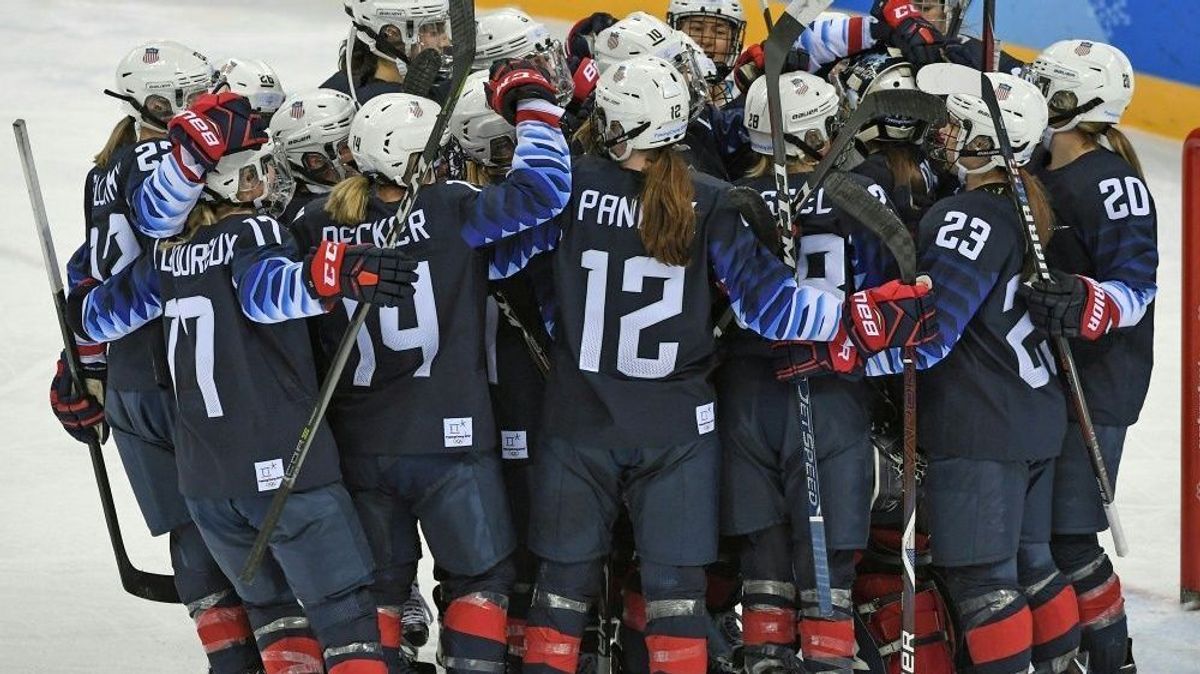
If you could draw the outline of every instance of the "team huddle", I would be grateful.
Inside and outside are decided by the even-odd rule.
[[[1027,65],[960,31],[968,0],[877,0],[870,16],[821,13],[788,49],[781,78],[762,44],[744,45],[746,14],[739,0],[670,0],[665,16],[592,14],[574,24],[564,42],[517,8],[481,13],[474,21],[472,74],[457,80],[448,0],[346,0],[352,30],[320,88],[286,89],[268,63],[241,57],[216,65],[195,49],[162,39],[137,46],[119,63],[113,90],[124,112],[84,183],[85,237],[68,264],[67,316],[87,380],[78,391],[61,357],[49,400],[64,428],[82,443],[112,436],[151,534],[168,534],[175,583],[215,674],[392,674],[430,667],[416,656],[439,620],[438,665],[452,672],[700,674],[704,672],[1135,673],[1120,582],[1096,535],[1109,526],[1084,434],[1094,428],[1109,476],[1115,478],[1127,429],[1137,421],[1150,381],[1157,260],[1155,207],[1132,146],[1116,126],[1134,94],[1134,68],[1116,47],[1085,39],[1055,43]],[[887,239],[823,185],[822,160],[902,226],[917,248],[915,281]],[[915,635],[901,635],[902,501],[917,502]],[[936,93],[940,122],[887,113],[855,126],[854,113],[880,92]],[[276,524],[263,525],[323,385],[333,392]],[[901,421],[917,406],[918,489],[902,489]],[[1091,421],[1081,421],[1053,346],[1070,342]],[[415,581],[423,541],[434,561],[433,612]],[[270,547],[252,582],[238,577],[264,527]],[[449,119],[433,163],[422,155],[441,118]],[[915,367],[916,398],[900,380]]]

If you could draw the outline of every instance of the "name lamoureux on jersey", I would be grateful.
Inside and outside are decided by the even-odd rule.
[[[1019,220],[1003,187],[994,185],[945,198],[933,207],[922,220],[918,240],[921,271],[933,279],[937,338],[916,348],[922,411],[919,417],[920,444],[934,455],[1020,461],[1058,456],[1065,428],[1066,411],[1064,397],[1056,376],[1056,365],[1046,335],[1033,327],[1023,300],[1017,294],[1024,263],[1023,221]],[[895,374],[903,370],[899,350],[879,353],[868,362],[867,375]]]
[[[706,377],[714,364],[710,288],[714,278],[728,291],[734,312],[744,324],[775,339],[832,340],[841,316],[841,303],[835,294],[808,286],[797,287],[789,269],[762,247],[722,195],[730,185],[693,172],[697,218],[690,265],[668,266],[647,255],[639,233],[641,175],[603,158],[576,157],[571,202],[552,226],[563,229],[554,261],[554,284],[557,294],[554,370],[547,385],[545,433],[594,446],[669,446],[688,442],[715,429],[714,393]]]
[[[503,183],[482,189],[457,181],[427,185],[419,193],[397,245],[418,262],[414,297],[393,308],[374,308],[368,316],[330,406],[329,417],[342,452],[376,454],[418,453],[495,449],[495,434],[485,360],[485,311],[488,280],[504,278],[519,271],[534,255],[551,247],[540,225],[561,211],[570,190],[570,153],[560,131],[540,122],[520,121],[513,170]],[[396,206],[371,197],[366,222],[348,226],[333,222],[325,209],[326,198],[311,202],[291,226],[302,247],[325,239],[354,244],[384,245],[397,221]],[[339,308],[317,320],[318,356],[331,357],[357,304],[345,300]]]
[[[1119,308],[1120,319],[1114,330],[1094,342],[1080,339],[1072,340],[1072,350],[1080,371],[1080,377],[1094,422],[1101,425],[1129,426],[1137,421],[1148,391],[1153,363],[1154,311],[1158,257],[1156,234],[1157,217],[1154,201],[1145,183],[1121,157],[1103,148],[1088,153],[1065,167],[1040,174],[1053,197],[1057,228],[1047,248],[1047,262],[1054,268],[1096,279]]]
[[[305,290],[299,253],[288,231],[269,216],[233,215],[200,230],[186,243],[158,247],[90,293],[84,304],[84,327],[89,337],[101,341],[116,339],[161,316],[179,411],[176,436],[181,491],[185,496],[214,498],[252,495],[277,488],[300,430],[315,403],[317,383],[306,324],[293,319],[323,314],[325,308]],[[337,451],[327,425],[321,425],[296,487],[301,490],[331,482],[339,478]]]

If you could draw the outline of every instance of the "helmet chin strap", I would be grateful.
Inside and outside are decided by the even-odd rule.
[[[139,102],[131,96],[120,94],[108,89],[103,89],[104,94],[130,104],[138,112],[139,116],[135,118],[135,132],[140,135],[143,126],[149,127],[150,129],[159,133],[167,133],[166,125],[160,120],[149,113],[149,111]]]

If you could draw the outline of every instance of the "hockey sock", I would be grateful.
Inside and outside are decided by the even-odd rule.
[[[380,643],[385,661],[391,670],[398,667],[401,656],[401,646],[403,642],[403,632],[401,622],[401,605],[379,605],[376,609],[377,624],[380,636]]]
[[[1055,560],[1074,586],[1082,628],[1081,649],[1088,653],[1089,672],[1096,674],[1115,674],[1127,661],[1128,629],[1120,580],[1094,534],[1086,535],[1055,535],[1051,545]]]
[[[448,573],[443,580],[443,588],[450,600],[443,618],[441,637],[441,663],[449,672],[503,672],[507,648],[509,594],[515,581],[516,571],[511,557],[503,560],[479,575],[463,576]]]
[[[1016,584],[1015,559],[995,564],[945,568],[945,576],[952,600],[958,608],[968,650],[977,674],[1023,674],[1029,669],[1033,639],[1033,620],[1026,598]]]
[[[603,561],[597,560],[573,564],[543,561],[538,573],[525,631],[526,652],[523,671],[529,674],[575,674],[582,636],[588,619],[588,608],[602,583]]]
[[[1052,674],[1064,673],[1078,650],[1080,641],[1080,622],[1075,592],[1068,579],[1055,567],[1048,544],[1021,544],[1018,555],[1020,581],[1032,614],[1033,642],[1031,657],[1037,671]]]
[[[854,550],[830,550],[829,555],[830,580],[833,617],[825,618],[820,616],[817,594],[815,589],[802,589],[800,593],[800,613],[797,628],[806,671],[812,673],[849,673],[854,666],[857,647],[853,617],[853,603],[851,589],[854,579]]]
[[[370,591],[363,585],[326,598],[323,602],[305,604],[305,611],[309,618],[312,630],[323,648],[323,657],[328,674],[387,674],[388,669],[381,643],[377,609]]]
[[[708,619],[704,604],[705,590],[704,568],[663,565],[643,560],[641,569],[643,590],[645,594],[646,645],[649,656],[651,674],[704,674],[708,667],[707,632]]]
[[[646,600],[642,590],[642,584],[640,570],[635,568],[628,573],[622,584],[622,614],[619,628],[623,671],[629,674],[646,674],[650,671],[649,658],[645,638],[647,620],[646,615]]]
[[[291,603],[282,605],[259,607],[248,606],[247,610],[266,674],[321,674],[324,670],[322,650],[310,627],[309,622],[299,604]]]
[[[767,669],[774,670],[784,668],[795,659],[797,620],[795,605],[796,589],[791,577],[788,526],[778,525],[747,536],[742,553],[741,565],[745,577],[742,584],[742,615],[745,670],[751,672]]]
[[[526,651],[525,642],[525,631],[529,609],[532,598],[533,582],[518,580],[513,586],[507,618],[507,631],[506,635],[508,672],[514,674],[521,671],[521,665]]]

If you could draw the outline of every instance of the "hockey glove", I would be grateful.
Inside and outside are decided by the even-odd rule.
[[[596,35],[617,22],[614,16],[606,12],[596,12],[575,23],[569,31],[565,45],[567,57],[573,61],[582,61],[582,59],[593,57],[592,44]]]
[[[1026,301],[1031,322],[1051,335],[1071,338],[1080,337],[1092,341],[1097,340],[1118,325],[1120,321],[1120,309],[1100,283],[1088,277],[1073,275],[1057,270],[1051,270],[1051,282],[1046,282],[1036,279],[1020,286],[1017,293]]]
[[[413,283],[418,279],[415,271],[417,263],[399,249],[347,244],[328,241],[323,241],[309,252],[304,261],[304,278],[311,295],[322,300],[332,300],[340,297],[387,307],[394,306],[414,294]]]
[[[78,441],[86,444],[94,440],[104,443],[108,436],[103,403],[107,370],[106,363],[83,363],[85,392],[76,391],[66,363],[65,354],[60,356],[50,389],[49,399],[52,410],[65,430]]]
[[[864,365],[853,342],[843,329],[838,334],[832,342],[780,341],[772,344],[773,366],[776,378],[780,381],[794,383],[798,380],[830,374],[838,374],[847,375],[861,373]]]
[[[907,285],[895,280],[878,287],[860,291],[848,297],[844,310],[848,334],[864,358],[889,348],[914,347],[930,341],[936,337],[935,312],[932,295],[932,281],[926,276],[921,276],[915,285]]]
[[[782,260],[784,251],[783,243],[781,239],[777,221],[770,209],[756,190],[747,186],[740,186],[729,189],[728,194],[729,201],[738,211],[742,219],[751,229],[760,243],[776,258]]]
[[[733,72],[735,86],[743,95],[747,93],[752,83],[765,72],[765,54],[761,42],[751,45],[743,51],[735,61]],[[809,71],[810,61],[808,53],[800,49],[792,49],[788,54],[782,72]]]
[[[918,69],[926,65],[944,60],[943,52],[946,45],[945,38],[920,12],[909,0],[876,0],[870,14],[878,20],[871,26],[872,36],[879,41],[884,41],[901,50],[905,58]]]
[[[249,100],[242,96],[228,92],[217,94],[203,94],[186,110],[172,118],[168,124],[168,135],[174,146],[173,151],[179,163],[193,182],[200,182],[206,172],[212,170],[222,157],[246,149],[258,147],[268,140],[266,124],[262,117],[252,110]]]
[[[599,71],[594,61],[589,56],[580,60],[573,73],[573,80],[572,103],[580,105],[589,99],[599,78]]]
[[[491,68],[489,82],[485,83],[485,90],[490,107],[510,124],[515,126],[518,120],[517,109],[519,102],[525,100],[544,100],[557,108],[556,88],[551,84],[544,70],[527,60],[521,59],[510,59],[494,62]]]

